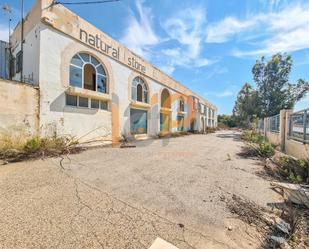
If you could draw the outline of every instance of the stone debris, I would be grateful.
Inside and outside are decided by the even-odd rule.
[[[283,249],[289,249],[291,248],[288,244],[285,238],[281,237],[274,236],[270,236],[270,239],[278,246]]]
[[[289,234],[291,229],[290,224],[289,224],[280,218],[278,216],[275,221],[276,225],[277,228],[281,231],[286,234]]]

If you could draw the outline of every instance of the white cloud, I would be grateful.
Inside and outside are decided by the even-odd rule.
[[[228,97],[235,96],[237,95],[239,90],[237,86],[235,85],[231,85],[219,92],[208,92],[203,95],[208,96],[215,96],[217,98],[223,98]]]
[[[239,33],[244,31],[256,25],[256,21],[255,19],[251,20],[240,21],[233,17],[227,17],[222,21],[213,25],[209,25],[206,32],[206,42],[209,43],[221,43],[225,42],[229,40]]]
[[[8,27],[2,24],[0,24],[0,40],[8,42],[9,38],[8,40],[9,36],[9,31]]]
[[[223,66],[217,66],[213,68],[212,69],[205,77],[206,79],[210,79],[214,77],[215,76],[221,75],[229,72],[228,68]]]
[[[309,104],[309,95],[307,95],[307,96],[298,102],[296,104],[294,110],[297,111],[298,111],[308,108]]]
[[[140,0],[136,0],[136,5],[138,12],[138,19],[132,15],[129,20],[127,28],[121,42],[125,44],[129,48],[133,51],[141,56],[148,58],[149,56],[149,47],[156,45],[160,42],[160,39],[153,29],[152,25],[152,21],[153,17],[151,9],[148,8],[142,5],[143,2]]]
[[[259,13],[254,15],[250,15],[245,19],[241,20],[234,17],[227,17],[217,23],[211,24],[207,27],[206,38],[206,42],[211,43],[222,43],[230,41],[236,37],[243,41],[251,41],[247,44],[253,47],[251,50],[244,51],[235,49],[232,54],[239,57],[246,56],[269,55],[280,52],[291,52],[309,48],[309,5],[293,4],[295,5],[286,5],[278,11],[269,11],[265,13]],[[276,0],[269,2],[272,9],[276,9],[282,1]]]
[[[189,67],[204,67],[215,62],[201,56],[202,44],[204,37],[203,31],[205,27],[206,21],[205,11],[202,8],[194,7],[185,9],[175,14],[164,22],[162,25],[169,37],[171,41],[176,44],[177,47],[166,49],[162,50],[163,55],[167,56],[167,62],[170,73],[176,66]]]
[[[136,5],[138,12],[137,17],[134,17],[133,12],[123,37],[119,40],[134,52],[158,65],[163,71],[171,75],[177,67],[184,67],[189,68],[194,67],[201,68],[216,62],[205,57],[201,56],[203,43],[205,36],[206,17],[203,9],[197,7],[187,8],[176,13],[169,17],[161,23],[162,28],[166,31],[166,37],[162,38],[156,33],[152,23],[153,17],[151,9],[144,6],[142,0],[136,0]]]
[[[234,94],[236,93],[230,90],[224,90],[223,92],[219,93],[216,94],[217,97],[220,98],[232,96],[236,95]]]

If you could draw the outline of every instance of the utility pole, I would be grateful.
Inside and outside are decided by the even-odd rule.
[[[22,3],[21,8],[21,66],[20,77],[20,81],[23,82],[23,69],[24,53],[24,49],[23,45],[24,41],[24,0],[21,0],[21,5]]]

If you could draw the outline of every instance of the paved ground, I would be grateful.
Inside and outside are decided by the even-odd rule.
[[[194,135],[166,140],[152,140],[139,142],[136,148],[127,149],[105,148],[89,150],[77,155],[71,155],[67,158],[57,158],[12,164],[0,167],[0,248],[10,249],[27,248],[123,248],[148,248],[156,238],[160,237],[181,248],[212,249],[223,248],[258,248],[260,242],[254,229],[235,218],[226,208],[226,202],[234,193],[264,206],[277,200],[278,196],[269,189],[269,183],[254,173],[262,168],[257,160],[240,158],[237,154],[243,145],[238,134],[231,131],[222,131],[215,134],[203,135]],[[227,229],[231,225],[232,230]]]

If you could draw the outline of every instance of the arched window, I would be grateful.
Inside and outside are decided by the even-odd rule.
[[[132,81],[131,92],[131,96],[132,100],[141,102],[148,103],[148,88],[146,84],[142,78],[141,77],[137,77]]]
[[[75,54],[71,60],[70,67],[70,85],[73,86],[87,89],[104,93],[108,93],[107,86],[107,76],[103,66],[96,58],[88,54],[84,53]]]
[[[171,100],[169,92],[167,89],[164,89],[161,94],[161,107],[166,108],[171,108]]]

